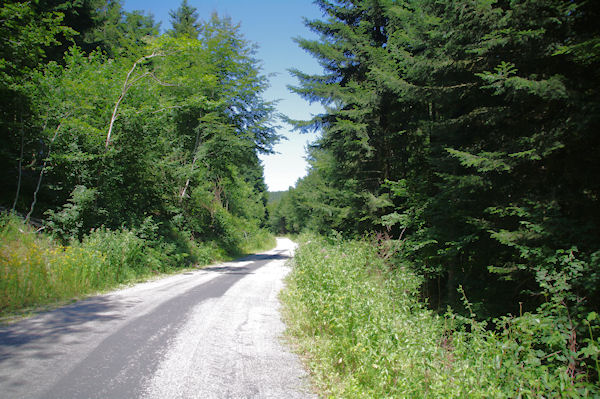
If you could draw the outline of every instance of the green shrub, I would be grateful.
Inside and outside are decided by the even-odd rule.
[[[229,255],[237,255],[264,249],[275,247],[275,237],[265,229],[260,228],[252,221],[232,215],[224,209],[219,209],[215,214],[213,220],[213,230],[216,236],[216,240],[226,251]]]
[[[459,316],[450,311],[442,317],[427,309],[419,300],[418,291],[421,279],[402,267],[392,271],[378,255],[377,247],[366,241],[343,241],[337,238],[304,237],[294,259],[294,266],[283,298],[291,334],[296,337],[300,350],[305,353],[317,384],[328,396],[349,398],[416,397],[586,397],[600,394],[597,384],[593,383],[599,344],[591,335],[593,329],[590,324],[590,338],[582,340],[575,335],[576,326],[563,304],[550,302],[535,312],[516,317],[503,317],[492,325]]]
[[[215,212],[213,217],[212,228],[217,240],[229,254],[239,252],[239,244],[243,241],[243,236],[237,226],[239,220],[224,209],[220,208]]]
[[[275,237],[267,230],[258,227],[253,223],[240,218],[237,228],[239,232],[240,241],[237,245],[237,252],[241,254],[249,253],[272,248],[276,245]]]
[[[163,268],[159,258],[157,259],[158,251],[151,251],[146,244],[145,240],[137,236],[134,232],[125,230],[116,231],[112,231],[108,229],[102,228],[100,229],[92,230],[89,235],[84,238],[81,245],[85,248],[94,251],[98,251],[106,255],[106,266],[109,270],[109,273],[116,282],[124,282],[152,271],[158,272]]]
[[[220,259],[224,259],[226,256],[225,251],[220,248],[213,242],[205,242],[207,243],[191,241],[190,239],[190,251],[195,263],[199,265],[204,265],[209,264],[214,261]]]
[[[90,229],[94,222],[96,210],[94,204],[98,195],[97,189],[91,189],[84,186],[76,186],[72,192],[68,201],[60,210],[56,211],[50,210],[46,211],[47,219],[46,224],[51,230],[54,236],[60,239],[63,243],[67,243],[71,240],[76,239],[80,240]]]

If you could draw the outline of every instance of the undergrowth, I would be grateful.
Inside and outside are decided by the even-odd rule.
[[[418,290],[422,280],[408,270],[400,268],[392,270],[378,255],[376,246],[366,241],[346,241],[311,236],[303,238],[295,256],[293,270],[289,277],[287,290],[282,294],[289,330],[314,377],[314,381],[325,397],[361,398],[450,397],[500,398],[513,397],[594,397],[600,394],[597,383],[599,343],[597,336],[596,314],[592,313],[577,326],[561,303],[549,301],[535,313],[526,313],[518,317],[508,316],[498,319],[491,325],[477,321],[474,314],[470,317],[461,317],[450,310],[443,316],[434,313],[419,301]],[[589,333],[579,337],[575,331],[583,325]],[[463,291],[464,306],[470,307]]]
[[[38,232],[15,216],[0,215],[0,316],[5,317],[23,310],[74,298],[117,287],[121,284],[139,281],[163,273],[171,272],[187,266],[208,264],[218,260],[231,259],[235,254],[229,253],[215,242],[199,242],[185,236],[176,238],[173,242],[164,241],[157,233],[157,225],[148,221],[136,230],[112,230],[104,228],[92,230],[80,240],[72,239],[67,243],[48,234]],[[239,244],[237,252],[257,250],[274,246],[274,238],[260,229]],[[173,231],[176,236],[182,233]]]

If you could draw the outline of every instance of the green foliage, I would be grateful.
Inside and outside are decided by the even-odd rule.
[[[14,216],[1,215],[0,246],[0,262],[2,273],[0,280],[0,313],[4,314],[57,301],[90,294],[157,273],[178,265],[182,256],[173,253],[168,246],[160,245],[130,231],[112,231],[105,229],[95,230],[83,238],[82,242],[74,241],[67,245],[61,245],[46,234],[40,234]]]
[[[34,244],[20,236],[10,237],[10,272],[14,279],[10,295],[23,298],[10,309],[82,293],[171,268],[212,261],[273,244],[273,237],[261,228],[266,225],[266,187],[258,153],[269,153],[279,138],[274,129],[274,106],[261,97],[268,84],[255,57],[255,45],[245,40],[238,25],[215,14],[203,22],[186,2],[173,15],[178,18],[174,34],[159,35],[159,27],[151,16],[138,11],[125,12],[120,0],[9,2],[0,6],[3,39],[0,55],[0,162],[2,169],[0,207],[45,220],[45,230],[64,245],[52,255],[29,248]],[[28,293],[18,275],[45,273],[59,261],[56,271],[62,280],[76,278],[61,288],[52,288],[53,280],[31,280],[37,291]],[[30,264],[25,260],[16,265],[17,253],[35,251],[38,260]],[[61,251],[71,253],[82,262],[81,270],[60,255]],[[98,264],[108,273],[95,280],[91,277]]]
[[[388,255],[370,241],[343,241],[339,237],[327,238],[309,235],[302,238],[288,283],[288,289],[283,295],[289,327],[301,351],[306,354],[311,371],[324,396],[353,398],[370,397],[590,397],[600,394],[598,386],[591,383],[597,370],[598,350],[596,313],[590,313],[585,323],[589,328],[586,334],[575,334],[579,327],[570,317],[567,308],[559,302],[547,302],[534,312],[527,312],[517,317],[504,315],[492,324],[477,321],[462,290],[464,304],[471,312],[469,317],[460,316],[449,310],[442,317],[426,309],[419,299],[419,287],[422,281],[406,267],[392,268],[384,260]]]
[[[325,69],[322,75],[309,75],[293,70],[301,83],[293,90],[308,100],[322,102],[326,111],[309,121],[297,122],[298,130],[322,129],[322,137],[313,145],[310,174],[298,183],[271,213],[274,229],[284,231],[310,230],[325,233],[332,228],[349,237],[381,230],[402,241],[403,249],[394,256],[397,264],[411,264],[416,272],[427,277],[422,291],[441,312],[447,304],[462,308],[455,289],[462,283],[484,318],[516,311],[515,304],[522,301],[528,310],[536,309],[547,287],[541,281],[548,276],[569,286],[568,307],[575,313],[599,310],[597,286],[600,214],[597,155],[600,148],[597,132],[600,121],[600,98],[598,54],[598,8],[586,1],[539,0],[510,2],[425,0],[409,1],[372,0],[366,1],[316,1],[324,14],[323,20],[307,21],[307,26],[321,36],[319,40],[297,40],[300,46],[311,53]]]
[[[90,232],[82,241],[82,247],[105,254],[108,262],[113,268],[114,279],[118,282],[130,281],[149,272],[158,272],[165,271],[171,266],[175,266],[182,261],[183,254],[175,255],[171,258],[173,247],[168,245],[158,245],[154,243],[155,247],[151,247],[152,242],[139,236],[135,232],[126,230],[114,231],[106,229],[98,229]]]
[[[65,243],[72,239],[80,239],[92,229],[102,227],[117,230],[123,226],[136,230],[150,214],[161,227],[158,234],[169,237],[174,226],[196,241],[212,242],[236,254],[246,246],[246,241],[266,223],[266,189],[257,153],[270,153],[278,138],[272,125],[273,105],[260,97],[268,85],[254,57],[255,47],[246,41],[231,20],[214,15],[206,22],[199,22],[202,34],[199,38],[182,35],[156,37],[156,28],[149,16],[123,13],[119,2],[108,2],[98,15],[105,28],[97,31],[107,53],[71,47],[61,63],[51,62],[30,73],[24,83],[27,90],[29,115],[18,141],[6,147],[13,154],[6,178],[12,180],[2,202],[7,208],[16,196],[16,210],[29,209],[28,199],[34,194],[38,200],[33,216],[49,215],[48,227]],[[133,36],[131,23],[146,27]],[[19,186],[16,195],[12,187],[18,180]]]
[[[144,12],[137,10],[130,12],[123,11],[122,1],[109,0],[98,10],[96,17],[98,26],[86,35],[86,39],[91,42],[95,43],[112,57],[127,55],[134,55],[141,56],[140,52],[143,47],[145,42],[151,38],[159,35],[160,27],[160,23],[156,23],[152,14],[145,14]]]
[[[57,12],[44,12],[39,14],[30,2],[6,1],[0,7],[0,19],[2,23],[0,30],[0,36],[4,38],[10,38],[10,40],[3,40],[0,49],[0,88],[5,89],[19,83],[18,79],[36,67],[46,57],[46,50],[48,46],[59,43],[57,36],[61,34],[72,36],[75,32],[67,26],[63,25],[64,14]]]
[[[372,0],[366,1],[316,1],[325,18],[306,22],[320,39],[297,41],[323,65],[323,74],[311,75],[293,70],[301,84],[291,89],[309,101],[322,102],[325,113],[296,124],[299,130],[320,129],[323,135],[312,147],[310,174],[285,195],[271,214],[274,229],[295,232],[305,229],[328,234],[331,228],[347,237],[377,230],[393,238],[374,244],[395,269],[384,273],[382,287],[394,284],[398,270],[424,277],[419,294],[441,314],[449,303],[463,316],[448,313],[445,327],[440,327],[441,320],[424,311],[415,311],[409,325],[425,337],[413,337],[397,350],[389,337],[399,334],[392,320],[406,313],[389,311],[381,322],[379,308],[398,300],[394,290],[372,295],[360,290],[372,280],[372,254],[355,263],[348,252],[325,246],[326,260],[318,258],[319,247],[300,253],[292,295],[298,295],[298,313],[310,320],[300,325],[301,334],[318,337],[303,347],[317,357],[314,363],[323,383],[341,381],[330,390],[334,396],[358,397],[421,396],[444,397],[592,396],[597,384],[595,357],[579,353],[577,337],[589,336],[587,354],[595,353],[594,334],[584,331],[586,316],[599,308],[597,278],[600,223],[598,173],[600,98],[597,61],[598,7],[587,1],[466,1],[426,0],[408,1]],[[362,333],[376,336],[372,357],[356,362],[351,356],[358,342],[366,346]],[[354,303],[370,307],[360,324],[345,309],[354,310]],[[463,287],[472,302],[461,301],[456,288]],[[381,369],[377,359],[394,359]],[[517,318],[506,316],[521,311],[525,312]],[[350,302],[342,296],[355,292]],[[325,305],[336,308],[330,316]],[[299,275],[309,270],[310,280]]]
[[[169,13],[171,19],[172,29],[172,33],[175,35],[180,35],[187,36],[190,38],[197,39],[201,25],[198,21],[199,16],[196,8],[189,5],[187,0],[183,0],[178,9]]]
[[[273,192],[268,192],[268,204],[270,204],[278,202],[282,197],[286,191],[275,191]]]
[[[56,237],[66,244],[71,238],[81,239],[85,233],[90,231],[90,225],[84,226],[84,222],[90,223],[95,215],[90,215],[95,209],[94,203],[97,197],[97,190],[92,189],[88,189],[84,186],[77,186],[73,191],[71,196],[67,202],[60,211],[56,212],[52,210],[47,210],[47,225],[53,232]]]

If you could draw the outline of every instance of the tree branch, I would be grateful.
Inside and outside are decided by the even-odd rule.
[[[153,52],[151,55],[145,56],[135,61],[132,67],[127,74],[121,93],[118,99],[115,104],[112,114],[107,135],[105,145],[105,149],[108,149],[113,128],[118,115],[118,109],[121,102],[124,98],[128,91],[131,86],[145,76],[152,75],[149,71],[135,78],[130,82],[131,76],[136,68],[140,63],[144,62],[149,59],[160,56],[166,56],[162,53]],[[159,80],[157,79],[154,77],[155,80]]]

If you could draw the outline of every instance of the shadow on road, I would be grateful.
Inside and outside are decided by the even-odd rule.
[[[40,349],[33,356],[41,359],[48,358],[54,354],[41,350],[42,346],[48,348],[47,344],[57,342],[62,338],[71,334],[91,330],[92,326],[85,326],[89,322],[107,321],[121,318],[118,311],[129,306],[125,303],[103,296],[90,298],[49,312],[43,313],[33,318],[21,321],[14,324],[0,327],[0,364],[11,356],[9,350],[27,345],[33,350]],[[40,342],[39,349],[34,345]]]
[[[285,250],[275,254],[257,254],[251,255],[238,259],[234,262],[261,261],[266,261],[286,259],[290,259],[289,251]]]
[[[291,256],[281,253],[276,254],[258,254],[250,255],[227,263],[232,265],[206,267],[201,270],[205,271],[226,274],[253,274],[254,270],[256,270],[256,265],[242,266],[234,266],[238,263],[255,262],[265,263],[274,260],[282,260],[289,259]],[[284,253],[289,251],[280,251]]]
[[[47,349],[53,347],[53,344],[64,344],[64,337],[76,337],[78,333],[98,330],[99,322],[107,322],[114,320],[123,319],[124,310],[136,305],[135,301],[130,302],[116,299],[109,296],[97,296],[62,307],[10,325],[0,325],[0,366],[10,360],[10,367],[18,366],[19,360],[14,355],[16,349],[25,348],[29,352],[29,356],[39,359],[44,359],[57,355]],[[244,257],[231,262],[224,266],[216,266],[204,268],[201,270],[221,274],[231,274],[236,275],[251,274],[258,268],[272,260],[290,259],[289,251],[285,250],[275,254],[257,254]],[[237,266],[235,264],[252,261],[254,263]],[[203,285],[200,290],[206,289]]]

